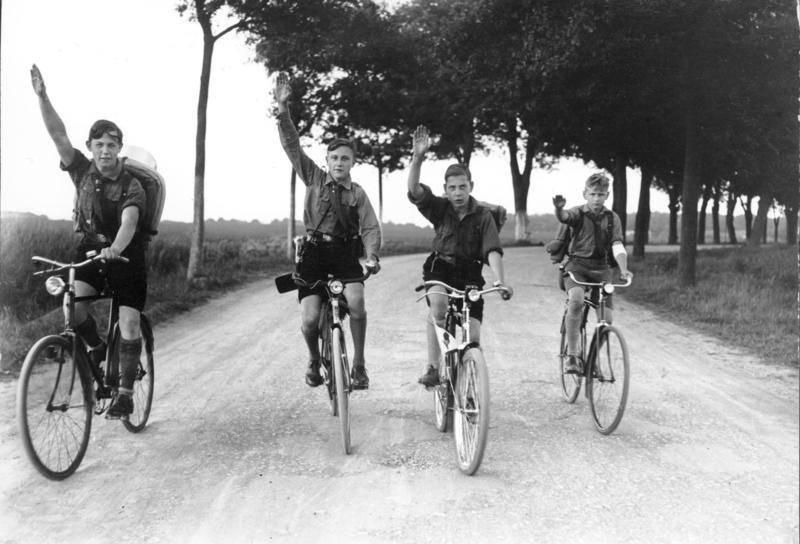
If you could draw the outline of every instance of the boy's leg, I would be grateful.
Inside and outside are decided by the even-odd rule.
[[[429,306],[429,314],[426,320],[426,328],[428,360],[428,365],[425,373],[419,378],[418,382],[428,387],[438,384],[439,380],[438,376],[441,357],[441,352],[434,323],[440,327],[444,327],[447,308],[447,298],[440,295],[428,296]],[[435,292],[444,293],[447,292],[442,286],[433,286],[428,289],[429,293]]]
[[[121,335],[119,349],[119,387],[107,413],[109,417],[118,417],[130,414],[133,409],[132,395],[134,382],[137,372],[142,349],[142,342],[140,326],[140,312],[135,308],[128,306],[119,306],[119,327]]]
[[[580,342],[580,325],[584,296],[584,289],[579,286],[573,286],[568,291],[568,296],[567,313],[565,321],[565,325],[567,338],[567,350],[568,360],[564,370],[568,373],[575,373],[579,371],[577,360],[582,356]]]
[[[354,349],[353,358],[353,366],[351,373],[352,385],[354,389],[369,389],[369,378],[366,371],[364,353],[367,324],[367,314],[365,309],[364,290],[364,285],[361,283],[352,283],[345,286],[345,293],[350,311],[350,326]]]
[[[309,355],[309,361],[305,376],[306,383],[310,386],[315,387],[321,384],[323,380],[319,372],[320,355],[319,348],[319,323],[322,301],[320,296],[316,294],[310,294],[305,296],[300,300],[301,312],[301,332],[305,341]]]

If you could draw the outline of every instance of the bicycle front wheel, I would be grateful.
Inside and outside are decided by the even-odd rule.
[[[338,416],[340,422],[342,441],[345,455],[350,453],[350,429],[349,406],[349,377],[347,359],[344,341],[341,329],[337,328],[332,331],[332,341],[333,369],[335,384]]]
[[[623,417],[629,392],[629,360],[627,346],[621,332],[612,326],[606,326],[599,330],[599,343],[596,336],[592,342],[591,368],[587,371],[587,391],[592,415],[596,427],[601,434],[607,435],[615,430]]]
[[[71,339],[56,335],[41,338],[27,354],[20,373],[17,396],[17,414],[24,448],[28,457],[36,469],[47,478],[60,481],[72,474],[80,465],[88,446],[91,429],[93,402],[90,379],[85,369],[73,356],[73,343]]]
[[[154,357],[153,353],[154,341],[151,327],[146,317],[141,315],[141,332],[143,341],[142,350],[133,387],[133,412],[126,418],[122,418],[122,423],[127,430],[134,433],[140,432],[145,426],[149,418],[152,404],[154,387]],[[118,341],[119,337],[114,340]]]
[[[566,374],[564,371],[564,365],[568,356],[567,351],[566,318],[566,311],[561,321],[560,336],[560,344],[558,360],[559,367],[558,374],[560,380],[562,395],[567,403],[574,403],[579,394],[581,386],[581,376],[574,374]]]
[[[471,348],[464,352],[458,367],[454,394],[453,427],[456,456],[459,469],[468,476],[476,472],[482,460],[487,440],[489,424],[489,390],[488,371],[482,351],[478,348]]]

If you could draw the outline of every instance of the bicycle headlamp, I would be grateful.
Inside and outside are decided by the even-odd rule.
[[[336,294],[337,295],[342,293],[344,288],[344,287],[343,283],[339,280],[332,280],[329,284],[329,288],[332,294]]]
[[[609,283],[605,283],[603,286],[603,290],[605,294],[609,295],[613,294],[614,290],[615,289],[613,284]]]
[[[63,279],[59,276],[50,276],[45,282],[45,287],[48,293],[54,296],[57,296],[63,293],[65,288],[65,283]]]
[[[479,301],[481,297],[480,291],[473,289],[472,289],[468,291],[467,296],[470,301],[474,303],[475,302]]]

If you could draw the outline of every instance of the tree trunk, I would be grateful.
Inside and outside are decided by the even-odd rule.
[[[729,188],[728,193],[725,222],[728,235],[728,240],[730,244],[738,244],[734,220],[734,213],[737,200],[737,197],[733,191]]]
[[[697,208],[701,171],[701,159],[699,126],[694,109],[690,104],[687,110],[685,121],[686,134],[683,176],[681,227],[681,238],[678,262],[678,274],[679,284],[684,287],[693,286],[695,282],[695,274],[697,243]]]
[[[203,54],[200,81],[200,88],[197,111],[196,153],[195,168],[193,229],[191,241],[189,260],[187,268],[187,280],[190,286],[203,274],[204,258],[204,183],[205,161],[205,146],[207,122],[207,106],[208,102],[212,56],[215,41],[211,29],[210,21],[205,11],[198,6],[197,15],[203,31]]]
[[[645,257],[645,246],[648,242],[651,211],[650,206],[650,187],[653,176],[648,168],[642,167],[641,171],[640,192],[635,224],[633,250],[633,256],[641,258]]]
[[[674,245],[678,243],[677,226],[678,220],[677,222],[678,213],[681,207],[680,198],[680,194],[675,186],[669,186],[668,189],[669,202],[668,207],[670,215],[669,222],[668,244]]]
[[[791,206],[787,204],[784,209],[784,213],[786,220],[786,244],[792,246],[796,246],[798,242],[798,234],[797,230],[798,224],[798,208],[794,205]]]
[[[707,204],[711,197],[711,186],[707,183],[703,189],[702,200],[698,218],[698,231],[697,244],[705,244],[706,220],[706,216]]]
[[[292,168],[290,179],[290,194],[289,215],[287,227],[287,258],[290,262],[294,260],[294,255],[293,240],[296,235],[296,179],[297,175],[295,170]]]
[[[776,245],[778,242],[779,227],[780,221],[780,217],[779,213],[776,213],[775,217],[773,218],[774,232],[774,237],[773,241]]]
[[[765,190],[763,194],[759,195],[759,202],[756,215],[753,221],[751,235],[748,241],[748,246],[757,246],[764,242],[767,229],[767,217],[769,209],[772,203],[772,197],[771,193]]]
[[[713,186],[712,216],[713,242],[715,244],[721,244],[720,232],[719,215],[721,193],[722,193],[719,181],[717,181]]]
[[[379,200],[379,221],[382,225],[383,223],[383,167],[384,166],[380,165],[377,167],[378,171],[378,178]]]
[[[748,195],[745,200],[744,196],[740,196],[739,199],[744,212],[745,224],[745,231],[746,241],[749,242],[752,232],[752,223],[753,219],[752,208],[752,196]]]
[[[627,203],[627,162],[622,155],[618,155],[614,161],[613,200],[612,209],[620,218],[623,242],[626,243]]]
[[[528,240],[529,234],[528,229],[529,223],[527,213],[527,204],[533,160],[533,137],[529,134],[526,143],[526,150],[524,162],[524,169],[520,171],[518,159],[518,133],[516,129],[516,121],[508,124],[507,143],[509,151],[509,163],[512,179],[515,210],[515,241],[523,241]]]

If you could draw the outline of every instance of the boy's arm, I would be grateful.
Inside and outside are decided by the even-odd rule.
[[[135,234],[139,218],[139,208],[136,206],[128,206],[123,209],[121,219],[121,224],[113,242],[110,246],[101,250],[101,257],[112,260],[118,258],[123,251],[127,248]]]
[[[505,282],[502,255],[499,251],[490,251],[487,257],[489,266],[495,278],[493,285],[496,286],[502,286],[506,288],[508,292],[507,294],[503,294],[503,299],[508,300],[513,294],[513,289]]]
[[[553,202],[555,210],[555,215],[558,220],[563,223],[567,222],[569,218],[569,215],[564,209],[566,202],[562,195],[557,195],[553,198]]]
[[[408,183],[408,190],[411,196],[416,200],[422,199],[424,192],[420,184],[420,177],[421,165],[430,146],[430,140],[428,131],[425,126],[420,125],[416,129],[413,135],[413,150],[411,163],[409,168]]]
[[[277,77],[274,91],[274,95],[277,105],[279,134],[282,146],[294,169],[306,185],[312,185],[315,174],[319,177],[320,173],[324,179],[325,173],[305,153],[300,145],[299,136],[296,128],[291,119],[288,107],[288,101],[291,95],[291,90],[287,73],[280,72]]]
[[[39,99],[39,105],[45,126],[51,138],[55,144],[62,163],[67,167],[71,164],[74,157],[74,149],[69,139],[63,122],[52,105],[47,94],[45,83],[38,67],[34,64],[30,71],[32,85],[35,93]]]

